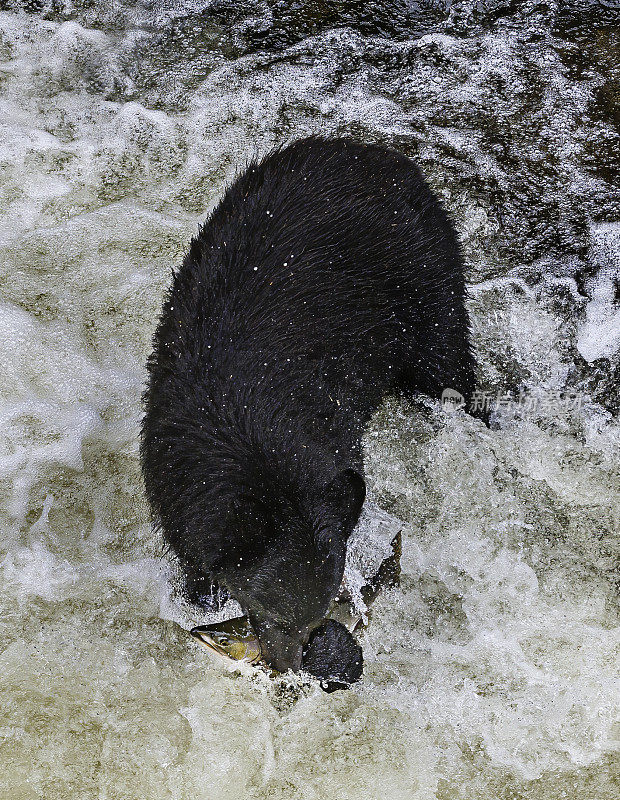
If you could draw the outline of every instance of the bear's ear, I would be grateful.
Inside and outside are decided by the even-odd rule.
[[[366,488],[365,483],[361,475],[353,469],[344,469],[325,487],[324,501],[336,517],[344,523],[347,536],[358,520],[366,494]]]

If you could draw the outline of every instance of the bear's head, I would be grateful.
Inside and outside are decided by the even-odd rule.
[[[362,477],[353,469],[345,469],[315,491],[302,496],[289,493],[266,493],[259,497],[241,495],[234,500],[228,539],[240,545],[234,548],[234,558],[228,557],[218,576],[246,611],[259,639],[264,659],[277,671],[300,670],[302,663],[302,654],[312,632],[323,622],[330,604],[338,592],[344,571],[347,540],[357,522],[365,496],[365,485]]]

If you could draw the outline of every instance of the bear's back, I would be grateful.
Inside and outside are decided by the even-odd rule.
[[[252,164],[228,190],[196,238],[175,281],[159,333],[172,358],[203,364],[215,356],[224,370],[231,359],[236,364],[244,351],[250,360],[275,355],[280,363],[311,362],[346,354],[348,374],[359,365],[361,381],[374,370],[398,369],[396,362],[414,358],[418,342],[434,332],[436,320],[445,321],[446,304],[463,294],[464,284],[456,237],[445,213],[410,160],[385,148],[343,140],[310,138],[270,154],[261,164]]]

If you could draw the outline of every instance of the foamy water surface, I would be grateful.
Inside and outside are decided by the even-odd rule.
[[[3,3],[0,15],[0,494],[0,797],[13,800],[81,798],[111,800],[266,798],[278,800],[612,800],[620,795],[618,784],[618,619],[620,264],[619,136],[612,119],[620,92],[617,21],[611,3],[438,2],[434,4],[278,3],[59,1]],[[184,631],[197,620],[174,594],[174,566],[150,524],[139,471],[138,432],[145,361],[169,274],[227,182],[253,155],[315,131],[389,143],[416,159],[456,220],[467,261],[481,388],[490,397],[528,398],[498,406],[490,429],[469,417],[387,401],[365,437],[371,499],[405,523],[401,586],[379,596],[364,634],[365,680],[351,691],[328,695],[304,677],[271,679],[261,671],[214,661]]]

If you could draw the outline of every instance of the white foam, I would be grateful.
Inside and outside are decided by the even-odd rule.
[[[473,275],[486,278],[472,292],[472,313],[484,384],[503,389],[506,380],[542,393],[561,389],[571,377],[574,341],[585,361],[618,358],[618,312],[612,301],[619,229],[609,223],[592,225],[587,308],[583,319],[559,312],[550,301],[555,286],[580,310],[572,259],[535,262],[547,276],[548,298],[516,269],[508,277],[502,250],[516,260],[538,228],[524,229],[523,209],[533,204],[521,183],[533,180],[545,208],[560,207],[561,237],[577,236],[568,225],[592,185],[579,166],[582,143],[591,140],[587,111],[595,79],[572,79],[555,49],[494,21],[492,33],[468,36],[438,34],[398,42],[342,28],[304,39],[279,54],[254,53],[234,59],[213,53],[208,68],[200,66],[202,28],[179,64],[168,19],[184,20],[189,4],[119,4],[100,0],[46,19],[34,13],[0,12],[0,152],[3,213],[0,223],[0,633],[0,793],[3,797],[316,798],[415,800],[514,797],[611,797],[614,719],[617,712],[615,597],[610,581],[619,503],[615,475],[620,437],[617,419],[589,396],[574,413],[555,407],[523,414],[499,413],[492,431],[469,418],[388,402],[374,420],[366,440],[368,482],[372,501],[404,524],[401,585],[378,596],[362,636],[365,678],[352,692],[327,695],[309,681],[211,661],[185,631],[202,620],[175,595],[175,570],[158,533],[152,533],[140,477],[137,444],[144,366],[165,286],[207,210],[248,157],[306,133],[353,132],[367,139],[401,140],[418,159],[455,217]],[[365,546],[350,551],[346,574],[353,592],[369,568]],[[486,180],[507,200],[499,215],[483,189]],[[523,102],[534,79],[539,100]],[[488,146],[487,123],[501,147]],[[558,183],[543,166],[557,164]],[[511,167],[517,153],[524,173]]]
[[[589,362],[602,358],[617,360],[620,349],[620,306],[615,299],[620,283],[620,224],[601,224],[592,227],[591,238],[590,260],[597,271],[595,275],[586,285],[591,297],[586,308],[586,319],[580,327],[577,342],[577,346],[582,356]]]

